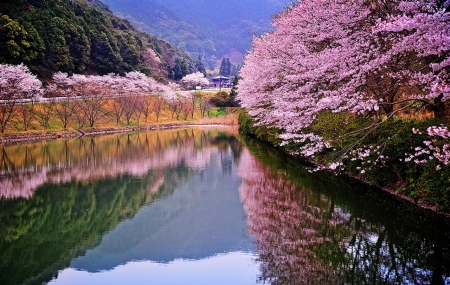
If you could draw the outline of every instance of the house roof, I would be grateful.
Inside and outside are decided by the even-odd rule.
[[[222,76],[221,75],[219,76],[214,77],[211,79],[215,80],[219,80],[230,79],[228,77]]]

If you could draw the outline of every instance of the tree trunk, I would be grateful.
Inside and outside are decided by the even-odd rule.
[[[441,95],[440,95],[434,99],[434,104],[432,105],[432,109],[434,113],[434,117],[438,120],[441,121],[445,121],[446,117],[446,109],[445,102],[442,101],[443,95],[442,93]]]

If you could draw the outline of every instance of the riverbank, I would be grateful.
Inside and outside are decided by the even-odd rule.
[[[370,150],[372,145],[377,145],[378,141],[390,137],[388,141],[384,140],[383,147],[381,151],[358,161],[358,152],[349,152],[346,158],[342,158],[342,150],[337,146],[328,148],[306,157],[297,152],[304,145],[302,142],[280,146],[281,141],[278,137],[280,130],[263,126],[255,126],[254,122],[244,111],[239,118],[240,130],[245,133],[269,144],[279,149],[288,155],[307,161],[312,164],[311,171],[323,169],[355,179],[368,185],[373,186],[395,197],[409,202],[419,207],[445,216],[450,218],[450,169],[446,165],[439,168],[432,162],[418,164],[405,159],[406,154],[414,150],[413,146],[419,144],[423,138],[413,133],[411,129],[418,126],[424,129],[425,122],[412,122],[392,121],[382,125],[374,132],[366,136],[364,140],[359,141],[356,147],[360,150]],[[340,137],[340,142],[342,146],[355,143],[353,137]],[[335,161],[341,156],[339,165],[332,170],[329,166],[331,161]],[[380,163],[376,161],[380,156],[384,158]]]
[[[18,143],[31,142],[49,140],[74,138],[86,136],[92,136],[110,134],[148,131],[187,127],[205,125],[238,125],[238,115],[233,113],[231,114],[225,115],[215,118],[204,118],[192,121],[182,121],[157,124],[154,123],[146,125],[132,126],[104,127],[68,130],[48,131],[35,131],[0,134],[0,145],[4,145]]]

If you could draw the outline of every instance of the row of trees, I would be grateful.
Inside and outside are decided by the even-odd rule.
[[[53,74],[52,83],[43,87],[42,82],[23,65],[0,65],[0,132],[4,132],[13,117],[19,115],[22,121],[24,130],[28,129],[32,120],[37,119],[44,128],[48,128],[52,117],[56,117],[65,130],[71,123],[75,123],[78,129],[87,126],[92,127],[106,115],[114,120],[118,126],[123,120],[129,125],[134,118],[138,123],[141,118],[147,121],[153,113],[157,122],[165,107],[169,110],[172,118],[181,119],[193,118],[196,108],[203,117],[211,106],[209,99],[197,93],[176,93],[178,86],[174,84],[164,85],[140,72],[129,72],[124,76],[113,74],[101,76],[89,76],[76,74],[70,75],[60,72]],[[194,82],[202,78],[193,73]],[[37,107],[36,102],[45,102]],[[190,82],[188,77],[185,82]]]
[[[447,101],[450,97],[449,73],[450,69],[450,47],[449,2],[437,0],[393,1],[364,0],[350,1],[315,0],[296,2],[274,19],[275,30],[255,39],[252,50],[246,57],[241,73],[243,78],[239,83],[239,100],[259,124],[280,130],[283,143],[296,143],[301,145],[295,152],[309,156],[328,148],[336,147],[342,150],[341,159],[361,149],[360,157],[368,149],[380,149],[380,144],[362,150],[357,142],[344,146],[338,144],[337,132],[341,137],[359,133],[361,140],[384,123],[407,112],[414,114],[426,110],[432,113],[438,124],[444,123],[448,118]],[[435,139],[448,139],[448,128],[441,125],[440,134],[429,138],[429,145],[423,146],[427,160],[434,159],[448,166],[449,145],[441,143],[441,147],[432,146]],[[319,119],[325,116],[341,122],[333,136],[327,136],[323,128],[313,130]],[[343,126],[348,125],[348,120],[355,118],[372,118],[373,122],[370,126],[353,129],[346,134]],[[341,166],[340,162],[336,162],[333,167]]]

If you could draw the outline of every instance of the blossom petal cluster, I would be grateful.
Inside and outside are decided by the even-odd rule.
[[[417,164],[424,164],[430,161],[437,161],[436,170],[440,170],[442,165],[446,166],[450,165],[450,143],[447,142],[450,137],[450,132],[447,126],[432,126],[427,129],[426,135],[430,137],[423,141],[424,146],[416,146],[413,153],[406,153],[405,163],[411,161]],[[424,134],[420,130],[416,129],[412,129],[415,134]]]
[[[2,64],[0,67],[0,100],[10,100],[25,99],[36,98],[41,96],[41,90],[42,84],[40,80],[34,75],[30,71],[26,66],[22,64],[18,65]]]
[[[205,86],[209,84],[209,82],[207,78],[205,78],[204,74],[200,72],[194,72],[196,73],[189,74],[185,76],[181,79],[181,82],[187,85],[188,88],[193,88],[197,86]]]
[[[61,88],[74,88],[80,97],[85,90],[90,85],[92,93],[95,89],[95,91],[102,93],[103,95],[120,96],[126,94],[158,94],[168,98],[173,97],[175,92],[168,86],[158,82],[153,78],[147,76],[140,72],[135,71],[124,74],[126,76],[120,76],[116,74],[110,74],[102,76],[75,74],[69,76],[68,74],[60,72],[54,74],[53,79],[56,85]]]

